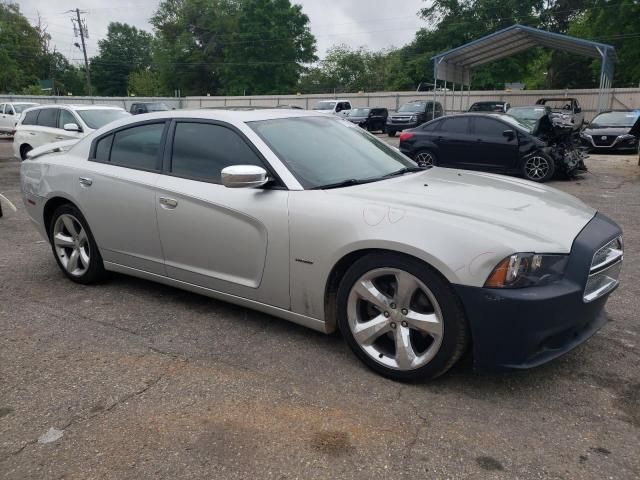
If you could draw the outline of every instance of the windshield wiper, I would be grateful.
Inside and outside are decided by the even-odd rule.
[[[413,167],[406,167],[382,176],[381,178],[386,178],[403,175],[403,174],[421,171],[427,170],[427,168],[423,167],[418,167],[420,166],[415,167],[411,166]]]
[[[376,179],[363,179],[359,180],[354,178],[330,184],[322,185],[310,188],[311,190],[316,189],[330,189],[362,184],[368,183],[378,180]]]

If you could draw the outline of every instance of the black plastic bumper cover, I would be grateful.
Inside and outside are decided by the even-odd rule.
[[[597,214],[585,227],[574,241],[563,280],[546,286],[517,289],[493,289],[454,285],[464,305],[472,336],[474,364],[478,370],[526,369],[543,364],[571,350],[589,338],[608,321],[604,308],[608,294],[588,304],[583,301],[584,290],[594,252],[621,233],[617,224],[602,214]]]

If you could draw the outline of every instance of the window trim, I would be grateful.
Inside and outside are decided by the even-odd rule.
[[[147,120],[131,124],[121,126],[104,133],[92,140],[89,154],[88,161],[98,163],[111,165],[132,170],[145,171],[153,173],[162,173],[163,167],[163,160],[166,147],[167,135],[170,123],[167,119],[156,119],[152,120]],[[162,134],[160,139],[158,152],[156,156],[156,168],[150,169],[130,166],[119,163],[115,163],[111,161],[111,153],[116,133],[130,129],[146,125],[153,125],[151,124],[164,125]],[[104,138],[112,135],[114,136],[110,146],[108,160],[104,161],[96,159],[95,155],[98,142]]]
[[[241,130],[234,125],[223,121],[200,118],[185,117],[171,119],[170,126],[167,133],[166,144],[164,151],[161,174],[168,176],[217,185],[223,186],[222,182],[216,181],[190,176],[177,174],[171,171],[173,150],[176,129],[177,123],[195,123],[219,126],[230,130],[237,134],[244,143],[249,147],[262,163],[272,181],[260,188],[275,189],[287,189],[285,184],[261,152],[246,136]]]

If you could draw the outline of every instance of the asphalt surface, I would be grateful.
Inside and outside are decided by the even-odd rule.
[[[19,195],[19,163],[10,159],[10,141],[0,139],[0,189],[19,209],[0,218],[0,478],[17,479],[155,478],[224,479],[296,479],[510,478],[605,479],[640,478],[640,206],[640,171],[636,156],[593,156],[588,162],[591,171],[578,180],[554,182],[556,187],[576,195],[618,221],[625,231],[626,253],[621,286],[608,302],[609,323],[587,343],[551,364],[530,371],[496,375],[479,375],[465,361],[440,379],[428,384],[398,384],[373,374],[351,354],[339,336],[326,336],[269,316],[153,283],[115,274],[102,285],[83,287],[68,281],[58,269],[48,246],[29,223]]]

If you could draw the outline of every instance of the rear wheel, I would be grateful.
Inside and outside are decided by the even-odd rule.
[[[93,283],[104,278],[105,272],[102,258],[86,221],[81,212],[74,205],[66,204],[57,208],[52,217],[49,230],[50,241],[54,255],[59,266],[66,276],[75,282],[85,284]]]
[[[545,182],[550,180],[553,176],[555,172],[555,164],[552,159],[539,152],[536,152],[526,157],[522,164],[522,172],[526,179],[536,182]]]
[[[355,262],[345,275],[338,290],[338,321],[340,329],[353,352],[368,366],[382,375],[401,381],[435,378],[450,369],[464,352],[468,338],[468,332],[462,307],[451,287],[439,274],[417,260],[398,254],[389,253],[368,255]]]
[[[413,158],[416,163],[420,166],[424,167],[437,166],[437,157],[433,151],[424,149],[426,150],[420,150],[415,153]]]
[[[31,146],[27,144],[23,144],[20,148],[20,155],[22,160],[26,160],[27,158],[27,153],[32,150],[32,147]]]
[[[396,131],[395,130],[387,129],[387,133],[389,137],[395,137],[396,133]]]

